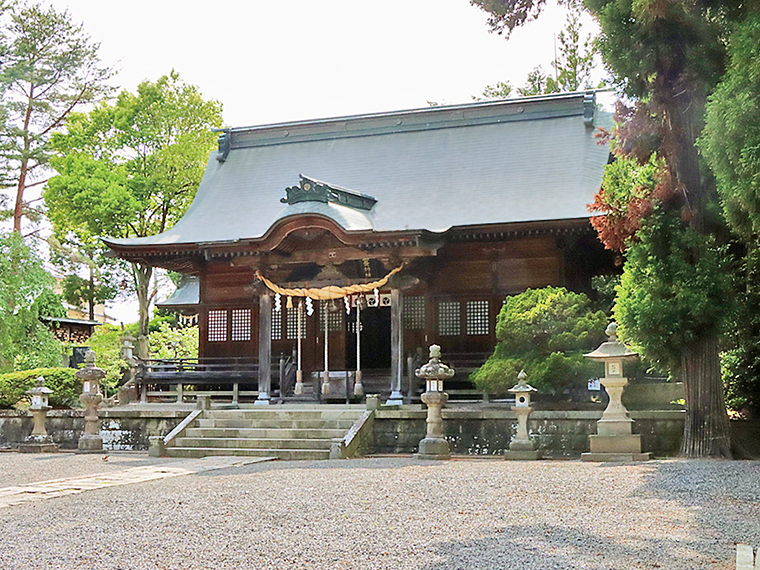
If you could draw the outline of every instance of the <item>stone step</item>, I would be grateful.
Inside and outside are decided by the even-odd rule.
[[[226,437],[258,439],[319,439],[342,438],[347,433],[348,429],[303,429],[281,428],[254,428],[250,427],[240,428],[214,428],[199,427],[195,428],[188,428],[183,435],[187,437],[213,437],[222,438]]]
[[[356,420],[293,420],[289,419],[277,420],[256,420],[234,419],[207,419],[203,418],[198,420],[197,427],[206,428],[228,428],[239,429],[250,428],[273,429],[296,429],[300,430],[317,429],[336,429],[349,430]]]
[[[329,459],[329,450],[310,450],[290,449],[286,450],[270,449],[236,448],[183,447],[167,447],[166,452],[169,457],[184,458],[197,458],[209,456],[243,456],[266,457],[275,457],[282,460],[324,460]]]
[[[294,449],[313,450],[329,450],[331,446],[331,439],[316,439],[312,438],[304,439],[272,439],[250,438],[218,437],[181,437],[176,439],[176,447],[183,447],[212,448],[242,448],[265,449],[279,449],[290,450]]]
[[[283,420],[287,419],[298,420],[349,420],[353,421],[362,415],[363,410],[321,410],[308,409],[304,410],[284,410],[280,411],[260,410],[209,410],[204,413],[204,418],[213,419],[235,419],[258,420]]]

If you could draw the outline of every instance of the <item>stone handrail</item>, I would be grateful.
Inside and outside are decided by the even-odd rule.
[[[193,421],[204,411],[201,409],[194,410],[163,438],[164,445],[167,445],[174,439]]]
[[[330,454],[330,459],[346,459],[356,457],[367,438],[372,436],[375,410],[367,410],[357,419],[344,437],[333,439]]]

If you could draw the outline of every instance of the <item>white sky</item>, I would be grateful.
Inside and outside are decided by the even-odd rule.
[[[229,127],[424,107],[428,101],[451,104],[469,102],[487,86],[504,80],[521,87],[528,72],[540,63],[547,72],[554,55],[554,37],[565,25],[565,13],[551,5],[538,21],[516,31],[509,40],[487,31],[486,14],[464,0],[236,0],[205,2],[192,0],[50,0],[58,10],[67,9],[99,46],[101,61],[120,70],[113,84],[133,91],[140,80],[153,80],[175,69],[186,82],[197,85],[204,97],[222,102],[225,122]],[[109,312],[126,322],[138,320],[135,303],[114,308]],[[591,20],[587,19],[587,32],[596,32]]]

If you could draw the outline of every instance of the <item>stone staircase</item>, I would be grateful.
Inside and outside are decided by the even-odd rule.
[[[267,456],[285,460],[306,460],[329,459],[332,438],[343,438],[365,410],[365,406],[335,406],[322,404],[309,406],[286,405],[241,409],[218,409],[206,410],[173,439],[166,447],[166,455],[170,457],[241,456]]]

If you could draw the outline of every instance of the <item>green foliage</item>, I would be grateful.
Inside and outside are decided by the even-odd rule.
[[[624,252],[629,240],[634,237],[640,227],[642,219],[651,214],[655,207],[661,203],[661,197],[658,192],[665,167],[663,162],[654,152],[643,164],[633,157],[621,156],[606,166],[601,187],[589,209],[595,214],[591,221],[606,249]]]
[[[0,7],[0,39],[3,49],[0,72],[0,91],[2,98],[0,105],[0,186],[13,186],[18,193],[14,210],[14,228],[20,231],[22,215],[36,222],[42,213],[23,200],[24,191],[29,187],[42,181],[40,177],[52,154],[51,139],[53,134],[61,129],[68,114],[78,107],[92,103],[109,91],[103,84],[111,74],[110,70],[100,67],[97,55],[97,44],[92,43],[80,26],[72,22],[67,12],[59,12],[40,3],[4,3]]]
[[[82,242],[90,236],[106,236],[122,238],[155,235],[169,228],[182,217],[194,197],[217,137],[211,130],[222,125],[221,104],[215,101],[204,101],[196,87],[183,83],[176,72],[152,82],[142,82],[135,93],[122,91],[114,104],[102,104],[87,114],[73,114],[67,122],[68,132],[55,137],[54,144],[59,154],[51,163],[59,174],[48,182],[44,195],[56,235],[64,238],[73,234]],[[140,330],[147,335],[152,267],[135,263],[131,268],[133,284],[140,306]]]
[[[737,256],[736,268],[731,273],[734,280],[734,289],[736,297],[736,309],[731,315],[731,321],[724,343],[725,350],[721,354],[721,367],[726,396],[726,404],[731,409],[753,418],[760,418],[760,310],[760,244],[756,239],[750,245],[748,250]]]
[[[570,92],[592,87],[591,80],[591,73],[595,65],[594,59],[599,53],[590,35],[582,40],[581,35],[580,10],[571,6],[567,16],[565,27],[558,35],[559,49],[557,60],[550,63],[555,72],[547,74],[540,65],[533,69],[528,75],[524,86],[515,90],[521,96],[531,96],[562,92]],[[510,97],[514,89],[508,82],[500,82],[494,85],[487,86],[480,97],[474,97],[478,100],[504,98]],[[485,4],[473,0],[473,4]]]
[[[57,407],[69,407],[75,405],[82,390],[81,382],[76,379],[74,369],[68,368],[37,368],[29,370],[0,374],[0,409],[9,409],[24,401],[29,402],[29,396],[25,393],[36,385],[36,379],[41,375],[45,380],[45,385],[53,391],[49,399],[50,405]]]
[[[46,326],[39,321],[40,312],[43,308],[47,311],[59,311],[55,307],[55,297],[52,292],[53,278],[43,270],[41,260],[23,241],[19,233],[14,232],[7,234],[0,234],[0,372],[22,369],[59,365],[61,360],[61,351],[60,344]]]
[[[116,297],[120,291],[117,285],[125,277],[119,273],[120,264],[115,259],[105,256],[99,239],[92,237],[82,230],[78,234],[70,231],[60,239],[54,235],[49,236],[47,241],[50,248],[50,259],[66,276],[61,282],[63,298],[70,304],[77,307],[88,306],[92,317],[94,317],[94,306]]]
[[[760,16],[753,15],[740,25],[730,37],[729,50],[730,64],[720,83],[710,97],[706,109],[706,125],[699,142],[702,152],[715,175],[725,214],[733,229],[747,238],[760,233]]]
[[[620,327],[621,336],[637,345],[644,356],[662,369],[674,372],[678,370],[684,349],[705,338],[718,334],[726,316],[727,301],[730,297],[730,282],[721,259],[724,254],[709,237],[700,234],[683,223],[677,215],[657,209],[643,224],[637,236],[640,240],[629,247],[614,312]]]
[[[163,322],[159,326],[159,330],[151,333],[149,337],[150,341],[151,353],[152,358],[197,358],[198,354],[198,327],[172,328],[169,323]]]
[[[617,288],[620,284],[620,275],[601,275],[592,277],[592,287],[596,293],[596,297],[591,304],[595,310],[600,310],[607,314],[612,314],[614,304],[617,292]]]
[[[592,311],[588,296],[570,292],[563,288],[548,287],[541,289],[530,289],[520,294],[507,298],[497,320],[496,333],[498,342],[494,353],[484,365],[471,376],[478,388],[495,393],[504,393],[516,383],[517,372],[525,368],[531,385],[544,392],[555,392],[575,383],[584,382],[598,374],[598,368],[581,356],[603,341],[608,318],[602,311]]]
[[[63,304],[62,296],[49,289],[45,289],[38,295],[33,304],[36,312],[40,317],[61,318],[67,318],[67,313]]]
[[[477,97],[473,96],[473,99],[478,101],[482,100],[503,99],[509,98],[513,91],[512,85],[508,82],[498,82],[495,84],[486,86],[481,96]]]
[[[95,352],[96,357],[95,364],[106,372],[106,376],[101,383],[105,395],[110,396],[114,394],[127,368],[125,361],[121,357],[122,336],[129,333],[136,337],[137,333],[136,324],[126,326],[125,330],[111,325],[102,325],[96,328],[93,334],[87,342],[87,346]]]

